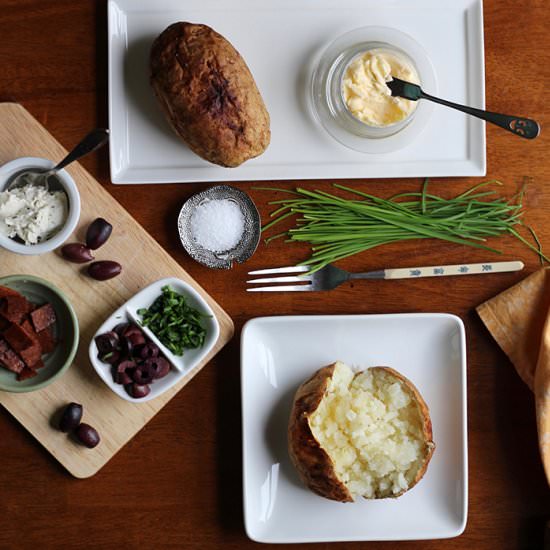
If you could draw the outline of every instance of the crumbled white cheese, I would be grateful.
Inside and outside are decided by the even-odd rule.
[[[0,192],[0,232],[10,238],[18,237],[27,245],[32,245],[47,240],[60,230],[66,221],[68,214],[68,202],[66,193],[62,191],[49,191],[40,186],[26,185],[26,186],[7,191]]]

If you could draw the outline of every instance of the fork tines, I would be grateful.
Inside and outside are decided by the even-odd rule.
[[[246,288],[250,292],[271,292],[300,291],[308,291],[312,290],[311,279],[311,275],[286,275],[294,273],[305,273],[310,270],[309,266],[292,266],[286,267],[258,270],[249,272],[248,275],[269,275],[280,274],[281,276],[247,280],[247,284],[291,283],[308,283],[299,285],[281,285],[262,287],[258,287]]]

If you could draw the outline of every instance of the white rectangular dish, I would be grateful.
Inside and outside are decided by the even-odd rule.
[[[385,540],[435,539],[459,536],[465,528],[467,515],[467,492],[466,353],[464,325],[458,317],[445,314],[402,314],[398,315],[313,316],[266,317],[250,320],[243,329],[241,340],[241,368],[243,431],[243,483],[245,523],[248,536],[257,542],[278,543]],[[332,363],[339,359],[354,367],[390,366],[408,377],[418,389],[429,406],[436,449],[425,476],[418,485],[397,499],[367,500],[346,504],[330,501],[316,495],[304,487],[290,461],[287,449],[287,426],[294,394],[299,385],[321,367]]]
[[[114,183],[148,183],[303,179],[450,176],[483,176],[486,171],[485,122],[436,105],[427,127],[410,145],[391,153],[371,154],[356,152],[336,142],[316,121],[307,101],[312,68],[319,55],[330,42],[345,32],[361,27],[375,25],[395,28],[413,37],[426,51],[433,65],[441,97],[480,108],[485,107],[483,21],[482,0],[454,0],[448,3],[437,0],[396,0],[386,3],[373,0],[208,0],[110,0],[108,5],[110,150],[111,178]],[[247,62],[257,82],[271,116],[272,140],[268,150],[261,156],[233,169],[218,167],[200,159],[183,145],[166,122],[149,85],[148,72],[149,51],[154,38],[172,22],[185,20],[209,25],[230,40]]]

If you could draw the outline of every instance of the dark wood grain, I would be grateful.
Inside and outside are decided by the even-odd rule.
[[[242,512],[239,359],[239,330],[248,318],[276,314],[371,313],[448,311],[464,318],[468,333],[469,507],[468,526],[461,537],[444,541],[341,544],[342,548],[464,549],[493,550],[542,548],[545,522],[550,517],[550,494],[537,453],[533,398],[474,313],[473,307],[524,277],[525,273],[485,277],[354,284],[323,295],[283,294],[252,299],[244,291],[245,271],[304,259],[307,249],[277,243],[260,249],[245,266],[237,266],[231,273],[212,271],[193,262],[181,249],[174,226],[180,204],[204,185],[118,186],[110,185],[106,150],[82,160],[85,166],[234,318],[238,332],[232,343],[96,476],[84,481],[73,479],[5,411],[0,416],[0,549],[39,548],[254,548],[244,533]],[[92,127],[107,125],[106,60],[106,2],[62,0],[0,0],[0,99],[20,102],[69,149]],[[495,127],[487,127],[488,177],[503,181],[502,193],[512,196],[528,177],[527,220],[549,247],[550,176],[548,90],[550,86],[549,9],[546,0],[485,0],[487,106],[492,110],[530,116],[543,124],[542,136],[533,142],[522,141]],[[459,246],[413,242],[364,254],[341,263],[346,269],[363,270],[392,266],[483,261],[488,255]],[[503,238],[493,243],[504,251],[502,259],[524,259],[529,273],[539,267],[537,258],[514,240]],[[419,187],[417,179],[380,182],[355,182],[382,196]],[[434,181],[440,192],[452,194],[481,180],[460,178]],[[269,194],[250,191],[265,217]],[[328,189],[331,182],[307,182],[305,186]],[[238,186],[250,190],[250,183]]]

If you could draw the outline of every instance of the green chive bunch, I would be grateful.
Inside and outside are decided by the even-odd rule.
[[[311,265],[311,272],[317,271],[326,265],[367,250],[386,244],[408,240],[433,238],[499,253],[501,252],[484,244],[487,238],[507,234],[512,235],[540,256],[541,261],[550,261],[544,254],[534,232],[528,227],[536,242],[536,247],[518,233],[514,226],[521,225],[523,191],[511,200],[500,198],[489,199],[496,191],[482,189],[491,184],[503,185],[496,181],[482,183],[451,199],[447,199],[428,193],[428,179],[420,192],[403,193],[386,200],[342,185],[334,184],[335,188],[351,193],[357,199],[347,199],[322,191],[310,191],[300,188],[293,191],[263,188],[290,193],[294,197],[270,202],[278,207],[271,215],[274,219],[261,229],[266,231],[286,218],[297,215],[296,227],[268,238],[266,243],[285,235],[289,241],[305,242],[310,244],[312,251],[311,258],[301,264]]]

